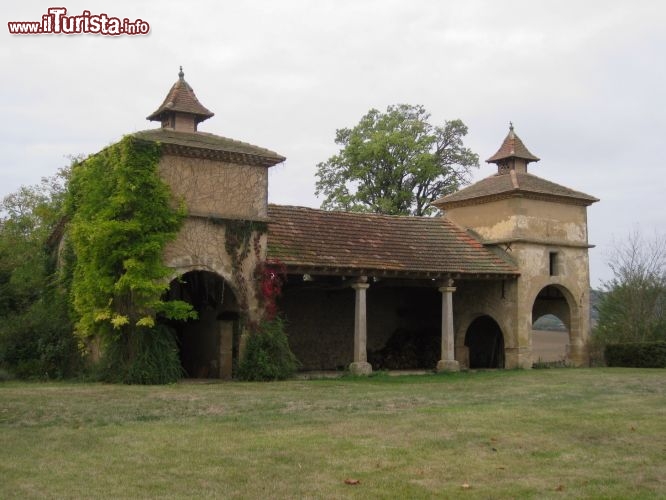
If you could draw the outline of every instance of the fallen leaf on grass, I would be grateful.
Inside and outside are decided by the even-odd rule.
[[[344,483],[350,485],[356,485],[360,484],[360,480],[347,478],[347,479],[344,480]]]

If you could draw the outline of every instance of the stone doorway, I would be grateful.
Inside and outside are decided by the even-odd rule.
[[[497,323],[492,317],[485,315],[477,318],[471,323],[467,330],[465,338],[465,345],[468,349],[469,355],[469,368],[474,369],[491,369],[504,368],[504,338],[501,329]]]
[[[206,271],[191,271],[172,281],[168,293],[169,298],[182,300],[192,304],[198,314],[198,319],[185,322],[173,322],[169,325],[176,330],[180,351],[180,358],[186,378],[212,378],[229,379],[233,378],[234,360],[238,360],[238,351],[240,332],[240,318],[237,300],[232,290],[226,281],[217,274]]]

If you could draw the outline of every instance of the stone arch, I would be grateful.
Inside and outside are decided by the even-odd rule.
[[[532,325],[539,317],[550,314],[560,319],[568,331],[568,341],[565,351],[565,361],[570,361],[572,346],[576,346],[581,347],[584,343],[584,336],[582,330],[579,305],[574,295],[566,285],[559,283],[550,283],[542,286],[532,295],[531,320]]]
[[[216,259],[207,257],[199,258],[193,258],[189,256],[183,256],[170,259],[164,264],[172,270],[168,278],[169,282],[189,272],[196,271],[204,271],[214,273],[226,281],[232,288],[236,296],[238,296],[238,291],[235,286],[232,271],[230,265],[226,265]]]
[[[479,314],[472,320],[464,331],[464,343],[467,353],[467,364],[469,368],[504,368],[505,362],[505,337],[502,329],[497,321],[491,316],[487,314]]]
[[[484,316],[488,316],[498,324],[503,336],[505,353],[516,341],[514,337],[513,331],[507,326],[511,324],[510,319],[510,315],[506,315],[507,311],[490,306],[487,306],[482,309],[476,309],[461,310],[459,316],[454,316],[455,326],[455,349],[456,353],[455,358],[461,366],[469,368],[469,350],[466,344],[466,335],[471,324],[478,318]]]
[[[234,287],[231,282],[219,274],[202,266],[182,272],[174,273],[174,277],[170,282],[167,294],[168,298],[182,300],[193,305],[199,318],[186,321],[173,321],[168,324],[176,331],[179,344],[181,364],[186,377],[191,378],[214,378],[231,379],[233,374],[233,360],[239,358],[239,352],[242,314]]]

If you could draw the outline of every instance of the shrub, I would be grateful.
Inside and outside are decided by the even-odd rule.
[[[158,325],[154,328],[140,328],[128,335],[123,334],[113,341],[109,342],[106,346],[102,363],[102,379],[111,382],[120,382],[128,384],[160,384],[173,383],[179,380],[184,374],[181,364],[175,332],[170,328],[164,325]]]
[[[244,356],[239,366],[238,378],[242,380],[256,381],[283,380],[291,376],[299,368],[299,363],[295,356],[290,349],[285,329],[285,321],[278,316],[271,320],[262,322],[257,331],[250,335],[246,347]]]
[[[628,343],[608,344],[605,349],[605,358],[608,366],[627,367],[656,368],[666,368],[666,342],[662,341],[657,341],[653,342],[636,342]]]
[[[0,365],[19,378],[59,379],[76,375],[82,366],[82,360],[67,312],[68,307],[66,295],[60,291],[54,291],[34,303],[24,312],[5,320],[0,329]]]

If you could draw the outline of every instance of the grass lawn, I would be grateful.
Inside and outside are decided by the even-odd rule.
[[[75,383],[0,383],[0,498],[194,498],[199,497],[262,498],[666,498],[666,370],[612,369],[556,369],[548,370],[486,372],[434,375],[256,383],[186,383],[167,386],[129,386]]]

